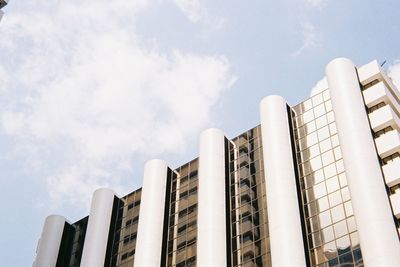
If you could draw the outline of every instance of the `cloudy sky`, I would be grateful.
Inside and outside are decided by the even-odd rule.
[[[400,3],[396,0],[284,0],[280,1],[194,0],[14,0],[4,9],[5,15],[0,24],[0,150],[0,257],[3,266],[31,266],[37,242],[45,216],[51,213],[62,214],[72,222],[86,215],[93,190],[99,187],[113,187],[120,196],[141,186],[144,161],[154,158],[163,158],[174,168],[196,157],[198,150],[198,134],[207,127],[219,127],[231,138],[259,123],[258,104],[265,95],[280,94],[292,105],[307,98],[310,91],[324,75],[324,67],[333,58],[341,56],[350,57],[358,66],[375,59],[387,62],[385,67],[396,83],[400,85],[400,26],[399,17]]]

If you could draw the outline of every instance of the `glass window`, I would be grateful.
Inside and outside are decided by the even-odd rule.
[[[340,191],[336,191],[336,192],[329,194],[328,199],[329,197],[329,202],[331,207],[333,207],[343,202],[342,201],[341,193]]]
[[[342,173],[338,175],[341,188],[342,187],[348,186],[347,185],[347,179],[345,173]]]
[[[352,205],[350,201],[346,202],[344,204],[346,216],[349,217],[353,215],[354,214],[353,211]]]
[[[350,252],[350,246],[351,248],[350,239],[348,235],[346,235],[336,240],[336,242],[338,249],[339,254],[344,254],[342,253]]]
[[[329,204],[328,199],[325,195],[325,197],[323,197],[317,200],[317,202],[320,212],[321,212],[328,209],[329,208]]]
[[[336,169],[335,164],[330,164],[332,165],[329,165],[325,167],[324,166],[324,171],[325,177],[329,178],[330,177],[334,176],[336,173]]]
[[[316,118],[317,118],[325,114],[325,105],[323,104],[321,104],[317,106],[314,109],[314,114]]]
[[[332,220],[334,224],[335,223],[338,222],[344,219],[345,219],[345,214],[344,210],[343,205],[339,205],[331,209]]]
[[[324,115],[316,119],[316,125],[317,129],[321,128],[327,125],[327,117]]]
[[[322,233],[324,242],[329,242],[333,240],[334,240],[334,234],[332,225],[327,227],[322,230]]]
[[[329,137],[330,135],[329,131],[329,127],[327,126],[326,126],[322,128],[317,131],[318,133],[318,137],[320,141],[321,141]]]
[[[330,150],[322,154],[322,162],[324,166],[326,166],[334,162],[334,155],[332,150]]]
[[[314,171],[315,171],[321,168],[322,166],[321,157],[318,156],[310,160],[311,170]]]
[[[338,238],[348,233],[346,222],[347,221],[343,221],[339,222],[335,224],[334,225],[334,230],[336,238]]]
[[[323,98],[322,94],[318,94],[312,97],[313,106],[315,106],[321,104],[323,102]]]
[[[328,211],[322,212],[319,214],[319,217],[321,228],[324,228],[332,224],[331,216],[329,210]]]
[[[304,124],[306,124],[310,122],[314,119],[314,114],[312,109],[311,109],[307,111],[303,114],[303,120]]]
[[[329,100],[325,102],[325,107],[327,112],[333,111],[332,110],[332,105],[331,100]]]
[[[340,188],[339,185],[338,178],[335,176],[331,178],[326,181],[327,189],[328,193],[331,193],[336,191]]]
[[[349,232],[353,232],[356,231],[356,224],[354,216],[351,217],[347,219],[347,223],[349,230]]]
[[[331,149],[332,148],[331,141],[330,139],[326,139],[326,140],[321,141],[319,144],[321,151],[321,153],[325,152]]]
[[[332,110],[331,112],[327,113],[327,117],[328,123],[331,123],[335,121],[334,116],[334,114]]]
[[[324,90],[322,94],[323,96],[323,98],[325,101],[330,102],[330,101],[326,101],[329,100],[330,98],[330,93],[328,89],[326,90]]]

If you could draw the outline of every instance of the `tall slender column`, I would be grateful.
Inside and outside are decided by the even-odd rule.
[[[306,264],[302,230],[297,191],[289,125],[286,100],[279,96],[270,96],[263,99],[260,105],[262,138],[266,186],[267,204],[270,240],[271,249],[272,265],[282,267],[304,267]]]
[[[141,200],[139,219],[138,232],[136,244],[136,251],[135,255],[134,266],[159,267],[161,264],[162,250],[163,236],[165,202],[167,190],[167,177],[168,169],[167,165],[164,161],[155,159],[147,162],[145,166]]]
[[[104,266],[111,220],[115,195],[115,193],[109,189],[103,188],[95,191],[93,195],[86,234],[83,249],[81,263],[80,267],[93,267]]]
[[[66,223],[66,219],[64,217],[57,215],[51,215],[46,218],[42,232],[39,242],[37,250],[37,255],[34,263],[34,267],[49,266],[56,266],[64,229]]]
[[[225,138],[223,133],[217,129],[208,129],[201,133],[200,140],[199,174],[198,199],[198,215],[197,260],[197,266],[218,267],[227,266],[226,245],[226,238],[231,238],[226,236],[226,215],[225,192]]]
[[[338,58],[329,63],[326,68],[326,74],[330,90],[333,109],[335,116],[342,153],[357,225],[364,262],[366,267],[385,266],[400,266],[400,243],[396,231],[382,174],[364,104],[355,66],[350,60],[343,58]]]

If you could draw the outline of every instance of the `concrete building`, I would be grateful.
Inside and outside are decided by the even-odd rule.
[[[78,266],[87,267],[110,266],[127,267],[192,266],[211,267],[232,266],[317,267],[326,266],[365,266],[369,267],[400,266],[399,220],[400,216],[400,94],[376,61],[357,68],[349,59],[337,58],[326,66],[326,87],[314,90],[310,98],[299,104],[290,107],[281,96],[267,96],[260,104],[261,124],[234,138],[228,138],[218,129],[206,129],[200,136],[199,157],[175,169],[170,168],[163,160],[151,160],[145,165],[143,187],[119,198],[111,189],[100,189],[94,192],[89,216],[73,223],[61,216],[51,215],[46,219],[38,246],[34,266]]]

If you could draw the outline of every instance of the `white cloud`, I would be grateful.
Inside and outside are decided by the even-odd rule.
[[[324,77],[316,83],[316,84],[312,89],[310,95],[310,97],[322,92],[327,89],[328,89],[328,85],[326,77]]]
[[[197,22],[201,19],[207,16],[207,12],[205,8],[201,5],[200,0],[174,0],[174,1],[181,11],[185,13],[189,19],[193,22]]]
[[[202,23],[217,30],[223,27],[225,22],[223,18],[211,16],[208,11],[202,3],[202,0],[173,0],[177,6],[187,17],[191,22],[198,23]]]
[[[185,149],[186,141],[190,136],[198,134],[209,122],[211,109],[218,101],[223,93],[231,87],[235,79],[231,72],[229,61],[222,55],[201,55],[179,51],[167,52],[143,45],[144,41],[135,32],[135,14],[146,11],[152,4],[151,0],[77,1],[38,1],[40,9],[26,10],[20,14],[11,14],[3,21],[0,48],[5,57],[0,58],[0,122],[3,134],[14,140],[16,144],[14,153],[26,159],[28,164],[47,184],[50,195],[55,203],[69,202],[77,204],[86,203],[96,187],[109,186],[122,191],[122,179],[132,173],[131,166],[135,157],[143,157],[163,153],[182,153]]]
[[[393,65],[389,66],[388,71],[388,75],[392,80],[394,84],[395,84],[399,91],[400,89],[400,60],[396,60]]]
[[[318,32],[314,25],[308,22],[306,23],[302,23],[301,26],[302,43],[301,47],[292,54],[292,56],[298,56],[304,52],[305,51],[315,47],[319,45],[319,41],[320,37]]]

